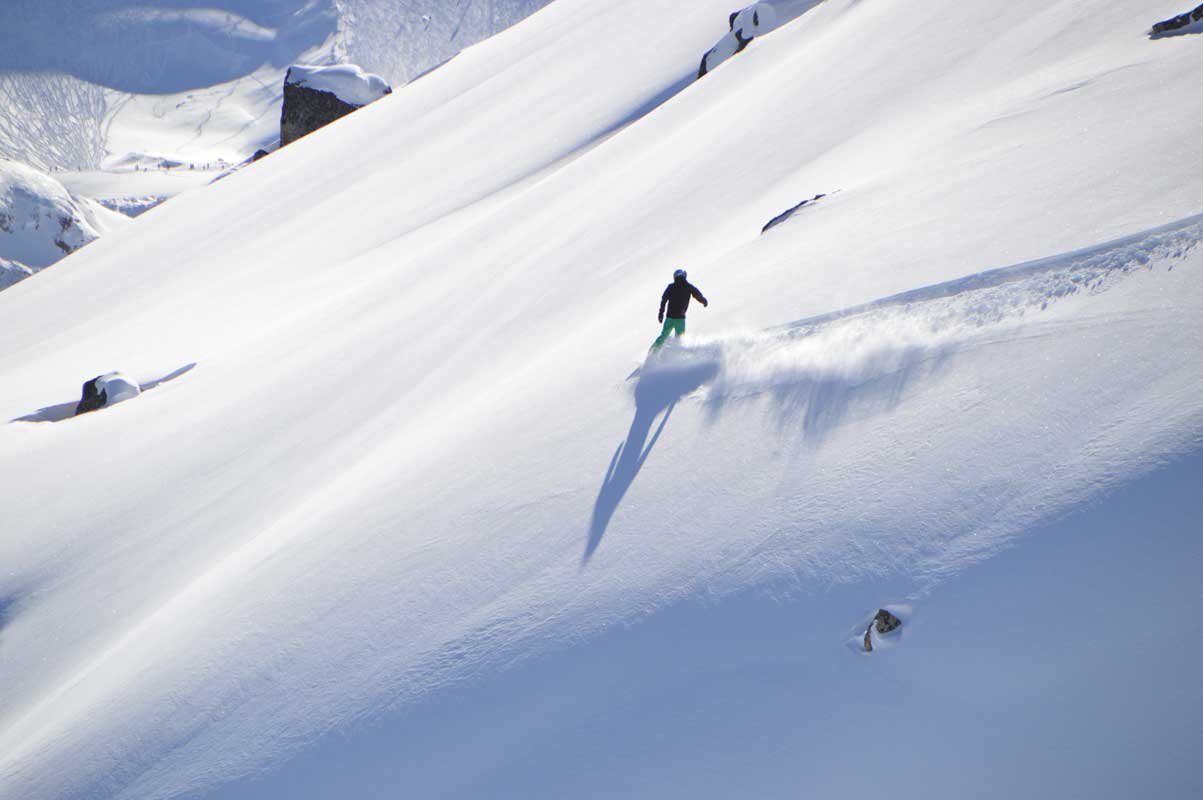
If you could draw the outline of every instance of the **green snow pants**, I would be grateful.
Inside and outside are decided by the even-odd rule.
[[[678,336],[685,334],[685,319],[667,317],[664,322],[662,332],[652,345],[653,350],[660,348],[664,343],[673,331]]]

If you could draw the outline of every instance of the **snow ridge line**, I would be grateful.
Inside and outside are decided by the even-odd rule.
[[[1096,273],[1099,278],[1108,273],[1125,274],[1135,268],[1159,261],[1183,257],[1203,240],[1203,212],[1168,224],[1074,251],[974,273],[959,279],[911,290],[855,306],[774,327],[770,331],[799,330],[889,307],[906,305],[950,297],[976,290],[992,288],[1042,274],[1057,273]]]

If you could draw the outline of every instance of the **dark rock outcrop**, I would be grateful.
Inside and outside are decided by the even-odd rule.
[[[875,627],[877,633],[883,635],[891,632],[901,627],[902,623],[895,615],[884,609],[879,609],[871,622],[865,632],[863,641],[865,652],[872,652],[873,648],[872,643],[872,633]]]
[[[381,77],[362,71],[353,65],[342,65],[335,67],[307,67],[295,65],[288,70],[285,78],[280,131],[280,145],[284,146],[346,115],[392,91]]]
[[[1203,19],[1203,4],[1190,11],[1161,22],[1156,23],[1152,27],[1152,34],[1161,34],[1180,29],[1199,21]]]
[[[281,145],[286,145],[356,110],[359,106],[345,103],[332,93],[308,88],[304,86],[286,83],[284,87],[284,95],[280,129]]]
[[[101,386],[101,377],[97,376],[83,384],[81,400],[76,408],[75,414],[78,415],[103,408],[107,401],[107,394]]]
[[[767,222],[762,229],[762,234],[777,225],[785,221],[797,211],[803,207],[820,199],[826,196],[825,194],[817,194],[813,197],[802,201],[796,205],[784,211]]]

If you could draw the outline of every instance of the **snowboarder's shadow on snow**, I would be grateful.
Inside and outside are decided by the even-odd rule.
[[[78,398],[67,402],[44,407],[33,413],[10,420],[10,422],[58,422],[74,417],[79,402]],[[140,385],[140,391],[145,392],[171,380],[178,378],[196,367],[196,363],[194,362],[183,366],[164,376],[157,378]]]
[[[1147,37],[1153,41],[1185,36],[1192,36],[1203,35],[1203,22],[1195,22],[1188,26],[1178,29],[1155,32],[1150,32]]]
[[[932,345],[902,345],[883,349],[880,353],[856,358],[853,368],[830,371],[817,366],[788,362],[751,380],[721,374],[720,358],[698,363],[640,370],[635,390],[636,411],[625,441],[615,451],[595,502],[582,566],[586,565],[601,542],[612,517],[664,429],[678,400],[709,383],[703,407],[712,422],[722,415],[730,404],[767,398],[781,433],[797,435],[808,447],[818,447],[838,429],[850,423],[893,410],[900,405],[912,387],[938,377],[958,348],[952,343]]]
[[[582,567],[588,562],[601,542],[612,516],[661,435],[676,404],[680,399],[712,380],[717,375],[719,366],[716,361],[642,371],[634,390],[636,410],[625,441],[618,446],[612,458],[599,491],[592,514],[588,540],[582,559]],[[657,418],[661,417],[653,434],[651,429]]]
[[[0,595],[0,632],[1,634],[15,615],[14,610],[18,598],[15,596]]]

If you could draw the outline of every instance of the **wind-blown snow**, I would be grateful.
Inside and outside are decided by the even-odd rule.
[[[295,65],[290,67],[286,76],[285,83],[333,94],[348,104],[362,106],[379,99],[392,90],[381,76],[371,73],[366,73],[354,63],[330,66],[315,66]]]
[[[698,58],[727,31],[727,4],[558,1],[426,77],[214,185],[180,196],[135,224],[0,294],[0,438],[0,686],[0,795],[27,797],[436,797],[1195,796],[1203,789],[1194,762],[1203,697],[1193,673],[1203,648],[1188,632],[1200,598],[1197,499],[1202,471],[1203,165],[1189,158],[1203,97],[1181,89],[1203,57],[1192,37],[1148,40],[1146,3],[825,0],[694,84]],[[687,338],[645,366],[660,290],[680,265],[712,302],[690,311]],[[113,408],[51,423],[86,379],[118,365],[141,384],[178,377]],[[893,646],[859,655],[845,645],[880,606],[909,608]],[[759,237],[764,221],[820,191],[825,200]]]

